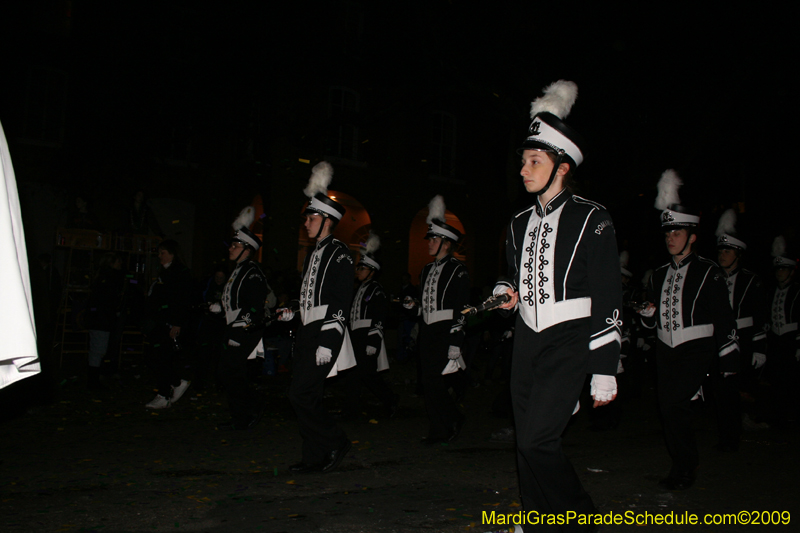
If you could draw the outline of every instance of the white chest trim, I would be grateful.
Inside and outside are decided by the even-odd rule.
[[[545,218],[540,217],[535,211],[531,213],[526,230],[521,258],[519,286],[520,303],[519,308],[522,317],[527,326],[537,332],[564,321],[587,317],[591,315],[591,298],[585,297],[555,301],[555,249],[559,223],[565,204],[562,204]]]
[[[313,305],[315,297],[321,288],[321,284],[319,282],[322,252],[325,247],[322,247],[314,250],[302,282],[300,297],[300,306],[301,320],[304,325],[325,318],[328,305],[318,306]]]

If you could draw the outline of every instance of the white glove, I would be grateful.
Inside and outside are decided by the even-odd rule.
[[[460,356],[461,358],[461,351],[460,347],[450,345],[448,352],[448,359],[453,360],[457,360]]]
[[[209,312],[216,314],[220,313],[222,312],[222,308],[220,304],[216,302],[210,304],[208,308]]]
[[[291,321],[294,317],[294,313],[291,309],[287,308],[280,308],[275,311],[279,315],[278,320],[280,321],[287,322]]]
[[[416,305],[412,297],[408,296],[406,296],[404,300],[403,307],[406,309],[413,309]]]
[[[376,354],[377,352],[377,348],[373,346],[367,346],[366,349],[366,355],[371,356]]]
[[[493,292],[493,296],[497,296],[499,295],[506,294],[509,288],[507,285],[499,284],[494,287]]]
[[[326,364],[330,362],[332,358],[332,353],[331,349],[321,346],[319,346],[316,351],[316,362],[317,366],[321,366]]]
[[[617,384],[614,376],[593,374],[590,385],[591,395],[595,401],[611,401],[617,393]]]
[[[766,360],[766,355],[761,353],[753,353],[752,364],[756,370],[760,368],[765,364]]]
[[[648,318],[650,318],[654,316],[656,308],[654,304],[650,304],[645,307],[639,310],[638,313],[642,316]]]

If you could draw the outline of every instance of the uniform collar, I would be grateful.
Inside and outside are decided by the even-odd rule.
[[[690,252],[687,256],[683,258],[680,262],[676,264],[674,258],[675,257],[671,258],[670,265],[672,269],[678,270],[684,266],[689,264],[695,257],[695,252]]]
[[[735,276],[740,272],[742,268],[741,266],[738,266],[729,273],[724,269],[722,269],[725,273],[728,279]]]
[[[567,201],[572,196],[565,187],[543,207],[542,207],[538,198],[535,207],[537,215],[543,217],[551,214]]]
[[[435,259],[434,262],[435,265],[438,266],[442,264],[448,260],[451,256],[453,254],[448,254],[441,259]]]
[[[315,248],[318,250],[330,243],[333,239],[333,235],[331,234],[317,242]]]

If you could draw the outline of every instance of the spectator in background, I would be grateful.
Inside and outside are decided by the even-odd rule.
[[[178,243],[173,240],[165,240],[158,245],[158,256],[161,267],[158,278],[152,284],[147,294],[143,331],[150,343],[152,365],[157,377],[158,392],[154,399],[146,405],[147,408],[156,409],[168,408],[180,398],[189,386],[189,382],[181,378],[175,366],[177,353],[181,350],[180,337],[182,329],[187,326],[190,304],[191,282],[189,269],[178,258]]]
[[[118,254],[110,251],[101,257],[97,271],[92,279],[85,320],[85,325],[89,332],[89,344],[87,388],[91,390],[99,390],[103,388],[100,382],[100,368],[103,359],[107,354],[111,333],[114,329],[119,319],[119,313],[124,287],[124,275],[122,271],[122,261]]]

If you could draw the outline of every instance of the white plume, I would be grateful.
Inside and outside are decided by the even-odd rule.
[[[429,211],[426,221],[427,224],[430,224],[432,220],[437,219],[441,221],[445,221],[445,213],[446,209],[444,201],[442,195],[436,195],[430,202],[428,207]]]
[[[370,231],[367,239],[365,245],[364,250],[366,254],[372,254],[379,249],[380,245],[380,239],[378,235]]]
[[[663,173],[657,185],[658,195],[655,203],[655,207],[660,210],[666,209],[672,204],[680,204],[680,199],[678,195],[678,189],[683,185],[682,181],[674,170],[670,169]]]
[[[531,119],[539,112],[549,112],[561,119],[565,119],[568,115],[577,98],[578,92],[577,84],[571,81],[559,80],[548,86],[544,91],[544,95],[533,101],[531,107]]]
[[[255,217],[255,210],[252,206],[248,206],[243,209],[235,220],[232,224],[233,230],[239,231],[243,227],[249,228],[253,222]]]
[[[310,198],[319,193],[327,194],[327,190],[333,175],[333,169],[329,162],[323,161],[313,167],[311,176],[307,186],[303,191],[306,196]]]
[[[623,268],[627,269],[627,268],[629,261],[629,255],[628,251],[621,251],[619,259],[621,268]]]
[[[719,220],[717,229],[715,235],[719,237],[725,234],[731,235],[735,234],[736,212],[732,209],[727,209],[722,215]]]
[[[786,252],[786,245],[785,240],[783,236],[777,236],[774,240],[772,246],[772,257],[782,257]]]

